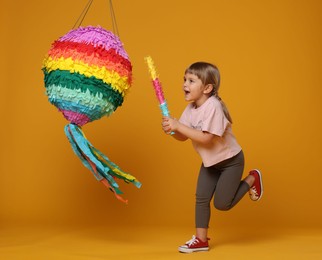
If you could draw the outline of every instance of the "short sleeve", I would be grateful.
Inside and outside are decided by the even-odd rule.
[[[191,126],[189,124],[188,116],[190,108],[190,106],[188,105],[183,112],[180,118],[179,117],[179,122],[187,126]]]
[[[230,124],[225,115],[221,105],[220,101],[214,100],[214,102],[209,102],[207,107],[204,111],[203,117],[202,122],[203,120],[202,127],[202,131],[206,131],[215,135],[219,136],[223,136],[228,124]]]

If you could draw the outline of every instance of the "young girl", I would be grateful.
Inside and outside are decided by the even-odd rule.
[[[188,253],[198,251],[205,251],[209,250],[208,239],[207,235],[210,216],[210,201],[214,196],[214,207],[220,210],[229,210],[237,204],[248,191],[250,196],[253,201],[257,201],[262,197],[263,191],[261,173],[257,170],[252,170],[244,180],[241,180],[244,168],[244,157],[242,149],[236,140],[231,128],[232,120],[227,108],[221,99],[218,94],[220,83],[220,76],[219,71],[216,66],[205,62],[198,62],[191,65],[185,72],[183,88],[186,101],[190,102],[184,111],[179,121],[173,118],[167,117],[163,117],[162,126],[165,133],[170,134],[176,139],[180,141],[191,140],[194,148],[200,156],[202,160],[196,189],[195,216],[196,234],[185,244],[179,247],[179,252]]]

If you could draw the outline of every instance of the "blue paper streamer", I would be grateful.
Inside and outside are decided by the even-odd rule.
[[[127,183],[133,183],[136,187],[141,188],[141,183],[136,180],[129,180],[113,171],[112,167],[113,168],[121,171],[121,169],[114,163],[109,160],[107,156],[106,156],[93,146],[85,137],[80,127],[74,124],[69,124],[65,126],[65,133],[68,139],[71,144],[72,148],[75,153],[80,159],[86,168],[90,170],[98,181],[106,179],[109,184],[114,190],[116,194],[122,194],[122,191],[120,191],[119,186],[115,180],[115,177],[123,179]],[[96,169],[97,170],[93,169],[93,166],[88,162],[89,159]],[[97,155],[98,155],[104,159],[100,160]],[[112,168],[111,169],[108,165],[110,165]]]

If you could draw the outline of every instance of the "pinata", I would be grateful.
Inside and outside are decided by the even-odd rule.
[[[120,201],[127,203],[119,194],[122,194],[116,181],[117,178],[123,180],[127,183],[131,183],[140,188],[141,184],[135,177],[130,174],[123,171],[106,156],[93,146],[86,138],[82,130],[82,126],[88,123],[106,116],[110,116],[122,103],[131,86],[132,80],[132,66],[129,58],[118,36],[107,30],[99,26],[88,26],[75,28],[55,41],[54,41],[43,62],[43,67],[45,87],[49,102],[58,108],[58,109],[70,123],[65,126],[65,133],[76,155],[80,158],[82,162],[94,175],[98,181],[100,181],[110,189]]]

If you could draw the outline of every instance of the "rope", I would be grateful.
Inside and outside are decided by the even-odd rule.
[[[112,22],[113,33],[120,37],[119,34],[118,28],[116,20],[116,18],[113,5],[112,0],[109,0],[109,4],[110,14]],[[73,29],[77,27],[81,26],[82,23],[85,17],[86,16],[89,9],[93,2],[93,0],[89,0],[86,5],[81,14],[80,15],[72,28]]]
[[[74,29],[79,21],[81,18],[81,20],[78,26],[77,27],[81,26],[82,23],[91,5],[93,1],[94,0],[89,0],[86,5],[81,14],[78,18],[72,29]]]
[[[118,28],[116,20],[116,18],[112,2],[112,0],[109,0],[110,12],[111,17],[112,21],[113,33],[117,35],[119,37],[120,37],[119,34]]]

